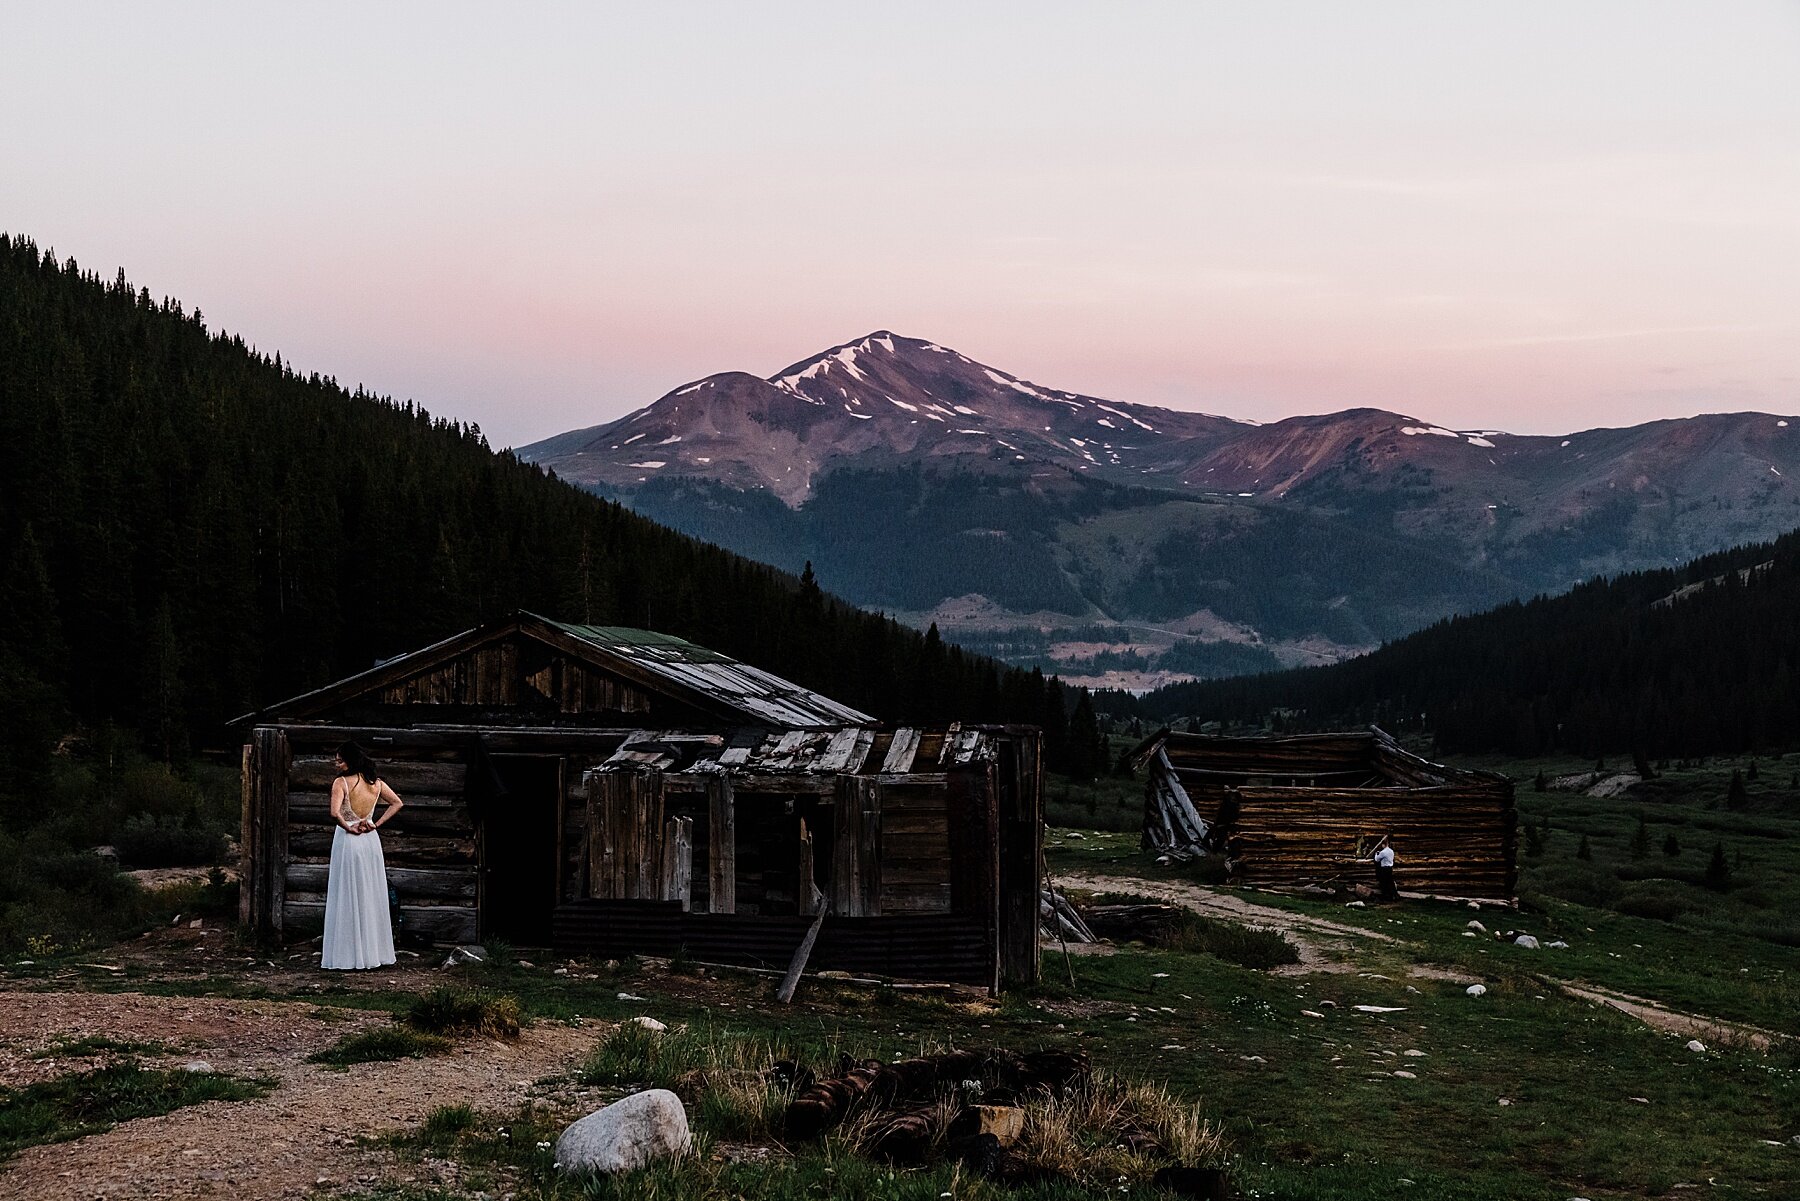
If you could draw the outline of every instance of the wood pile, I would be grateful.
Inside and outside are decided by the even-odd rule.
[[[1139,904],[1109,904],[1088,906],[1085,914],[1088,926],[1101,938],[1114,942],[1140,941],[1153,944],[1163,943],[1186,918],[1187,910],[1171,904],[1143,903]]]
[[[936,1130],[947,1125],[953,1155],[961,1151],[955,1141],[980,1136],[979,1123],[970,1119],[978,1101],[988,1106],[1013,1104],[1033,1095],[1061,1096],[1088,1083],[1093,1073],[1086,1053],[1048,1050],[1021,1054],[998,1048],[956,1051],[887,1063],[874,1060],[841,1060],[838,1073],[827,1078],[802,1077],[794,1081],[795,1095],[785,1115],[785,1132],[791,1139],[817,1139],[857,1115],[871,1120],[868,1142],[871,1153],[895,1163],[917,1164],[930,1157]]]
[[[1068,900],[1053,889],[1042,889],[1040,895],[1040,918],[1042,925],[1042,938],[1047,941],[1059,941],[1069,943],[1092,943],[1098,941],[1093,932],[1082,916]]]

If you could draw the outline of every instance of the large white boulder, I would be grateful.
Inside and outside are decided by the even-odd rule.
[[[666,1089],[652,1089],[629,1095],[570,1124],[559,1137],[555,1149],[556,1166],[563,1172],[615,1173],[636,1169],[657,1160],[686,1153],[692,1140],[684,1106],[676,1094]]]

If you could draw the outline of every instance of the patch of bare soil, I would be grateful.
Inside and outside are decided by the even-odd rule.
[[[219,1072],[276,1078],[278,1087],[261,1099],[243,1102],[212,1102],[126,1123],[116,1129],[67,1143],[30,1148],[0,1168],[0,1199],[67,1201],[101,1198],[301,1198],[336,1187],[410,1178],[420,1170],[358,1140],[414,1126],[438,1105],[462,1102],[479,1108],[511,1109],[533,1094],[535,1080],[570,1069],[604,1029],[543,1024],[528,1027],[516,1042],[475,1039],[440,1057],[328,1069],[304,1059],[350,1032],[388,1022],[386,1014],[319,1009],[308,1003],[70,992],[0,992],[0,1080],[9,1085],[93,1066],[92,1060],[33,1060],[29,1054],[58,1040],[90,1035],[181,1044],[182,1050],[169,1064],[202,1058]]]
[[[1294,975],[1349,972],[1356,969],[1349,956],[1347,940],[1362,939],[1388,943],[1398,942],[1392,936],[1346,924],[1261,905],[1234,894],[1215,891],[1199,885],[1178,881],[1161,881],[1099,875],[1078,871],[1055,877],[1056,887],[1139,895],[1184,906],[1197,913],[1252,928],[1278,931],[1294,945],[1300,956],[1300,963],[1275,969],[1275,974]]]
[[[1660,1031],[1703,1041],[1711,1045],[1745,1046],[1760,1052],[1767,1052],[1773,1044],[1786,1036],[1756,1027],[1707,1016],[1672,1010],[1656,1001],[1586,984],[1552,980],[1565,994],[1616,1010]]]

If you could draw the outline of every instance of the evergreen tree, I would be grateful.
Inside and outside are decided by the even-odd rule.
[[[1742,809],[1747,803],[1747,791],[1743,774],[1734,767],[1728,787],[1727,804],[1730,809]]]
[[[1526,841],[1525,852],[1528,857],[1533,858],[1541,857],[1544,851],[1544,841],[1542,832],[1539,827],[1527,824],[1525,828]]]
[[[1098,745],[1098,736],[1093,707],[1087,692],[1083,690],[1078,696],[1069,720],[1068,749],[1065,770],[1072,779],[1084,782],[1094,780],[1096,773],[1096,752]]]
[[[1662,850],[1665,856],[1676,857],[1681,853],[1681,848],[1675,834],[1671,831],[1665,838],[1662,845]]]
[[[1591,861],[1592,855],[1591,849],[1589,843],[1588,836],[1584,833],[1581,837],[1578,847],[1575,853],[1575,857],[1580,860],[1587,861]]]
[[[1650,837],[1645,817],[1640,815],[1636,829],[1629,845],[1629,854],[1632,859],[1637,860],[1647,858],[1650,852]]]
[[[1758,764],[1756,759],[1752,758],[1747,767],[1745,774],[1745,778],[1749,781],[1756,781],[1758,778]]]
[[[1536,774],[1533,783],[1534,791],[1541,793],[1546,791],[1548,787],[1548,783],[1546,774],[1541,768]]]
[[[1707,887],[1716,891],[1723,891],[1730,886],[1731,872],[1721,841],[1715,845],[1704,874],[1704,882]]]

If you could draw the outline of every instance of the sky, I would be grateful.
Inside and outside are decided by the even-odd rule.
[[[480,425],[497,447],[611,419],[716,370],[765,374],[880,327],[938,342],[1018,376],[1073,392],[1263,420],[1371,404],[1453,427],[1551,433],[1718,410],[1800,411],[1800,3],[1696,2],[1006,4],[87,4],[8,4],[0,95],[0,226],[110,276],[117,271],[292,363]]]

